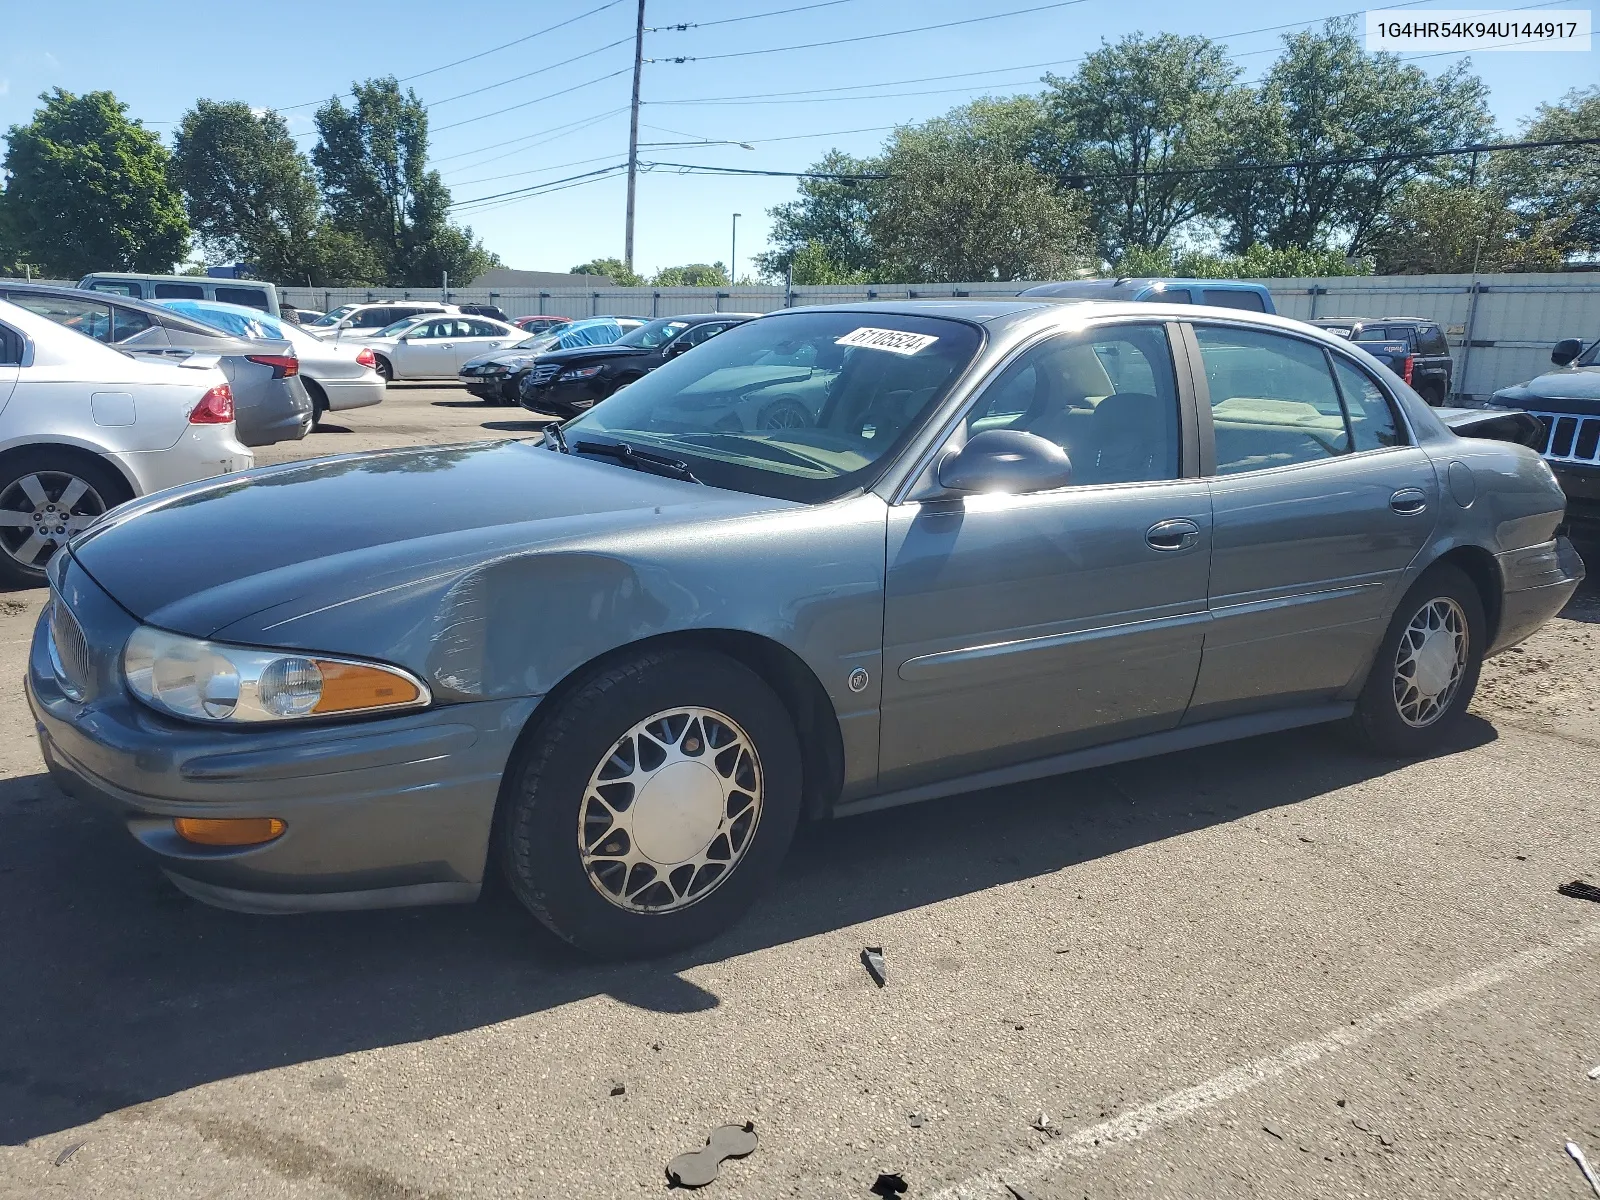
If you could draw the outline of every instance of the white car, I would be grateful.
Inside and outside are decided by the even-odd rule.
[[[289,341],[299,359],[299,373],[313,404],[313,428],[326,413],[381,404],[385,393],[385,379],[377,371],[374,350],[356,341],[324,341],[289,322],[252,308],[209,301],[182,299],[158,303],[236,337]]]
[[[455,379],[460,369],[468,360],[527,339],[526,333],[515,326],[485,317],[446,314],[403,319],[372,335],[355,338],[345,335],[344,343],[370,347],[376,358],[376,370],[387,380]]]
[[[237,439],[233,395],[217,355],[195,353],[180,364],[151,355],[128,355],[16,305],[0,300],[0,581],[28,586],[44,582],[44,569],[55,550],[118,504],[160,489],[253,467],[253,454]]]
[[[440,302],[420,301],[388,301],[371,303],[342,305],[313,319],[305,328],[315,336],[337,341],[349,336],[368,336],[407,317],[415,317],[436,313],[457,312],[457,307]]]

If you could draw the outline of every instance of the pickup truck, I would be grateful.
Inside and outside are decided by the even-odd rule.
[[[1444,406],[1453,390],[1453,362],[1444,333],[1437,323],[1422,318],[1400,317],[1366,318],[1318,318],[1310,323],[1353,342],[1385,364],[1434,407]]]

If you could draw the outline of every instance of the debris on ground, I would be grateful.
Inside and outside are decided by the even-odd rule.
[[[925,1115],[918,1113],[911,1113],[909,1116],[909,1122],[912,1128],[922,1128],[926,1121]]]
[[[614,1084],[610,1090],[610,1096],[615,1097],[625,1096],[626,1092],[626,1088],[625,1084],[619,1082]]]
[[[1557,890],[1560,894],[1579,899],[1600,902],[1600,887],[1581,881],[1574,881],[1567,884],[1559,885]]]
[[[87,1144],[87,1138],[69,1144],[60,1151],[54,1160],[54,1165],[58,1167],[65,1164],[80,1150]]]
[[[1016,1200],[1036,1200],[1036,1197],[1032,1193],[1018,1185],[1002,1181],[1006,1188]]]
[[[1594,1067],[1587,1073],[1587,1077],[1591,1080],[1600,1080],[1600,1064]]]
[[[1566,1141],[1565,1148],[1567,1153],[1576,1163],[1596,1196],[1600,1198],[1600,1184],[1587,1162],[1580,1147],[1572,1141]]]
[[[1273,1127],[1268,1125],[1263,1125],[1261,1130],[1280,1141],[1284,1140],[1284,1135]]]
[[[742,1126],[730,1125],[718,1127],[712,1131],[704,1148],[678,1156],[669,1163],[665,1171],[672,1186],[695,1188],[706,1186],[716,1178],[722,1161],[731,1158],[742,1158],[752,1153],[759,1144],[752,1122],[747,1122]]]
[[[864,966],[878,987],[883,988],[887,981],[887,970],[883,946],[868,946],[863,949],[860,957]]]
[[[1053,1130],[1050,1118],[1046,1112],[1040,1111],[1033,1120],[1031,1127],[1038,1132],[1049,1133]]]
[[[887,1199],[904,1195],[908,1190],[909,1185],[902,1175],[898,1173],[881,1173],[870,1190],[875,1195]]]

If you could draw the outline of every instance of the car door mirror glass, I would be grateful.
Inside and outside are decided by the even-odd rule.
[[[1561,367],[1569,366],[1579,355],[1582,351],[1583,347],[1581,340],[1577,338],[1566,338],[1556,343],[1551,352],[1551,360],[1554,365]]]
[[[1024,494],[1066,487],[1072,483],[1072,463],[1065,450],[1039,435],[1019,430],[997,429],[974,434],[962,448],[949,454],[941,461],[937,474],[940,485],[950,491],[966,494],[979,493]]]

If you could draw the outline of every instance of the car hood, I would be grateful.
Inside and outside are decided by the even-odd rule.
[[[108,594],[141,621],[188,635],[294,646],[295,626],[273,635],[274,625],[362,599],[381,609],[414,587],[461,575],[496,559],[647,526],[724,519],[788,505],[784,502],[648,474],[611,461],[555,453],[535,443],[496,442],[372,452],[266,468],[168,491],[125,506],[72,543],[72,555]],[[303,646],[338,653],[343,646]]]
[[[1496,399],[1508,405],[1548,410],[1590,413],[1600,411],[1600,365],[1564,368],[1541,375],[1525,383],[1502,389],[1494,393]]]
[[[500,364],[510,366],[531,363],[540,357],[535,351],[508,348],[474,357],[463,364],[462,373],[469,373],[491,364]]]
[[[569,364],[581,361],[591,362],[604,359],[638,357],[650,354],[653,349],[611,344],[578,347],[562,350],[553,350],[537,355],[537,362],[541,364],[552,363]]]

